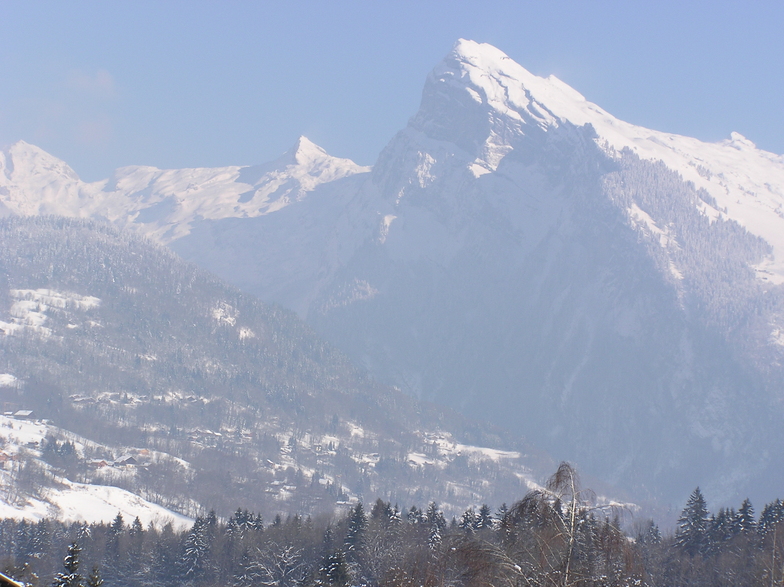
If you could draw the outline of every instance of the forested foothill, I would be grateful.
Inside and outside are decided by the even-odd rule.
[[[406,509],[380,499],[368,507],[357,501],[338,515],[304,516],[293,514],[267,521],[259,514],[240,509],[224,520],[212,513],[196,519],[190,528],[177,531],[170,525],[144,527],[138,519],[125,521],[119,513],[110,524],[65,523],[46,519],[37,522],[0,520],[0,571],[32,586],[51,585],[55,587],[168,586],[384,586],[498,585],[543,586],[681,586],[780,585],[784,579],[784,554],[781,535],[784,505],[779,499],[765,506],[757,519],[748,499],[738,507],[710,513],[699,487],[692,493],[680,517],[675,532],[663,536],[652,520],[624,523],[624,512],[592,505],[591,492],[582,489],[575,470],[564,462],[541,490],[533,490],[511,506],[469,508],[460,516],[447,519],[436,503]]]
[[[378,497],[402,503],[438,502],[451,515],[467,503],[501,503],[525,492],[527,479],[546,476],[554,462],[526,442],[495,427],[416,400],[398,390],[375,382],[289,311],[247,295],[143,238],[100,223],[53,217],[0,219],[0,373],[13,374],[18,383],[0,388],[0,401],[7,410],[33,410],[37,418],[49,420],[49,438],[42,438],[37,446],[17,445],[20,422],[8,420],[0,429],[0,456],[14,457],[0,474],[8,476],[6,500],[16,506],[30,498],[44,499],[63,477],[75,482],[119,487],[192,519],[212,508],[223,518],[239,507],[253,509],[270,518],[280,511],[297,511],[307,515],[330,510],[349,499],[370,502]],[[130,453],[138,463],[128,466],[102,466]]]

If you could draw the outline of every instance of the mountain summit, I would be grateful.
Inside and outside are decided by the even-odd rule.
[[[492,420],[541,443],[556,458],[573,460],[586,470],[639,494],[679,502],[698,484],[720,500],[769,499],[784,480],[784,414],[781,410],[784,350],[784,158],[758,149],[738,133],[718,144],[651,130],[618,120],[556,78],[534,76],[494,47],[462,39],[426,79],[420,109],[383,150],[372,170],[329,157],[301,139],[293,152],[260,167],[167,171],[127,167],[94,188],[112,195],[85,198],[67,214],[98,217],[136,228],[243,289],[296,310],[311,325],[381,379],[418,396],[451,405],[474,417]],[[37,196],[36,183],[1,191],[6,209],[22,214],[18,201]],[[113,203],[99,213],[92,203],[103,198]],[[60,186],[74,183],[64,174]]]
[[[590,125],[597,133],[597,144],[610,154],[628,149],[641,159],[653,162],[660,161],[716,200],[716,207],[704,212],[734,220],[751,232],[765,239],[773,248],[773,254],[759,268],[761,278],[784,284],[784,216],[781,212],[784,195],[784,157],[760,150],[741,134],[733,132],[728,140],[717,143],[707,143],[688,137],[645,129],[617,119],[554,76],[543,78],[533,75],[494,46],[461,39],[450,54],[428,77],[421,109],[413,125],[433,138],[456,132],[449,140],[477,156],[478,174],[482,167],[493,169],[494,162],[509,150],[516,137],[526,133],[526,127],[555,128],[567,124],[578,126]],[[463,120],[455,126],[455,115],[464,117],[473,112],[474,121]],[[478,132],[475,139],[467,139],[471,128]]]

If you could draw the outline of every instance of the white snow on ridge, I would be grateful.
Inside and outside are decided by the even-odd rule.
[[[69,166],[39,148],[21,141],[0,152],[0,216],[11,214],[18,215],[56,214],[65,216],[103,219],[121,225],[136,225],[144,234],[165,245],[189,233],[193,223],[201,219],[213,220],[237,217],[255,217],[276,211],[304,197],[319,185],[370,170],[349,160],[333,157],[304,137],[300,137],[293,148],[271,164],[253,167],[201,168],[166,170],[142,166],[131,166],[117,169],[108,180],[91,183],[82,182]]]
[[[765,262],[758,273],[761,278],[777,283],[784,283],[784,157],[758,149],[753,143],[737,133],[732,133],[730,139],[716,143],[706,143],[693,138],[646,129],[617,119],[553,76],[542,78],[530,73],[494,46],[460,39],[449,58],[433,71],[441,82],[465,90],[473,100],[481,99],[493,109],[515,121],[522,121],[523,112],[535,119],[541,127],[558,126],[566,121],[579,126],[591,123],[598,135],[596,142],[612,155],[628,147],[642,159],[659,160],[699,188],[703,188],[716,199],[719,211],[703,210],[711,215],[724,214],[769,243],[773,249],[773,258]]]
[[[0,217],[10,214],[23,215],[50,214],[62,214],[65,209],[69,210],[73,216],[85,216],[89,213],[80,213],[80,208],[87,203],[80,198],[80,187],[84,184],[67,164],[33,145],[19,141],[6,150],[0,150]]]

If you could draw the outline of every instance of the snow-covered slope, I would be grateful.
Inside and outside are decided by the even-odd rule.
[[[34,521],[45,518],[92,523],[110,523],[119,512],[128,522],[137,517],[146,526],[152,523],[160,527],[168,523],[180,528],[190,525],[193,520],[142,498],[126,490],[107,483],[99,485],[71,481],[50,465],[41,459],[41,450],[46,438],[61,438],[65,436],[74,446],[77,454],[81,454],[88,448],[94,451],[98,449],[109,450],[85,439],[62,430],[46,422],[19,419],[6,416],[0,416],[0,501],[0,518],[22,518]],[[135,471],[122,467],[113,470],[116,476],[134,475]],[[31,483],[33,468],[41,471],[39,479]],[[46,485],[41,485],[40,478],[46,479]],[[104,461],[101,466],[109,467]]]

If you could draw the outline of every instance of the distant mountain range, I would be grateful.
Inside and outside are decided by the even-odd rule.
[[[427,78],[419,111],[382,152],[372,170],[330,156],[303,137],[283,158],[264,166],[164,171],[139,167],[122,168],[106,181],[85,184],[62,162],[25,142],[13,145],[0,157],[0,210],[9,215],[53,214],[102,220],[135,229],[246,291],[293,309],[317,331],[384,382],[521,433],[553,454],[637,495],[679,504],[698,483],[719,501],[735,502],[743,496],[771,499],[784,482],[784,157],[761,151],[739,134],[715,144],[638,127],[618,120],[557,79],[535,77],[494,47],[462,40]]]

